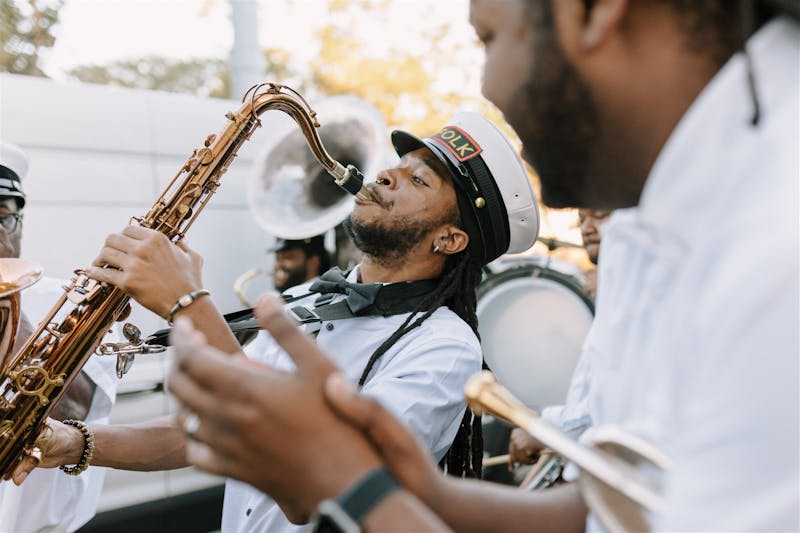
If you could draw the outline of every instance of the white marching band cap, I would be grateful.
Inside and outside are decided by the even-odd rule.
[[[22,149],[16,145],[2,141],[0,141],[0,197],[14,197],[21,209],[25,203],[25,195],[21,186],[21,179],[26,175],[28,168],[28,158]]]
[[[463,228],[470,236],[469,253],[485,265],[506,252],[517,253],[527,250],[535,243],[539,229],[539,215],[537,203],[528,175],[518,154],[504,135],[487,119],[480,114],[464,112],[457,114],[435,135],[422,139],[403,131],[396,130],[392,134],[392,142],[399,156],[422,147],[428,147],[449,171],[454,182]]]

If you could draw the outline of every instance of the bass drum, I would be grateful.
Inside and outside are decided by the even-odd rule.
[[[527,258],[524,262],[517,260],[501,271],[488,273],[478,288],[477,314],[484,358],[487,365],[506,388],[529,407],[538,410],[546,406],[564,403],[572,373],[581,352],[582,345],[593,320],[594,308],[592,299],[575,277],[551,268],[549,263]],[[484,439],[487,456],[507,454],[510,428],[489,416],[484,416]],[[485,478],[512,484],[513,479],[504,466],[487,469]]]

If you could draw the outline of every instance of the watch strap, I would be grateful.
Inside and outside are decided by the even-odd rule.
[[[363,519],[374,507],[395,490],[399,488],[399,484],[391,473],[384,467],[380,467],[362,478],[337,499],[340,506],[353,521],[360,524]]]
[[[365,475],[338,498],[324,500],[318,505],[316,513],[312,520],[315,526],[313,530],[316,533],[361,533],[360,523],[375,506],[399,487],[398,483],[385,467],[381,467]]]

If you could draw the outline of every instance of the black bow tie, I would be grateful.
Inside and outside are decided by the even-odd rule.
[[[352,313],[356,314],[374,305],[376,298],[382,287],[380,283],[362,284],[348,282],[341,270],[336,266],[321,275],[322,276],[309,287],[309,292],[316,292],[324,294],[332,293],[347,294],[346,302]]]

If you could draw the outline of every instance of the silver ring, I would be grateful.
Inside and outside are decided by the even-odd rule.
[[[189,413],[184,420],[182,426],[185,433],[189,438],[194,438],[195,434],[199,428],[200,422],[199,417],[194,413]]]

